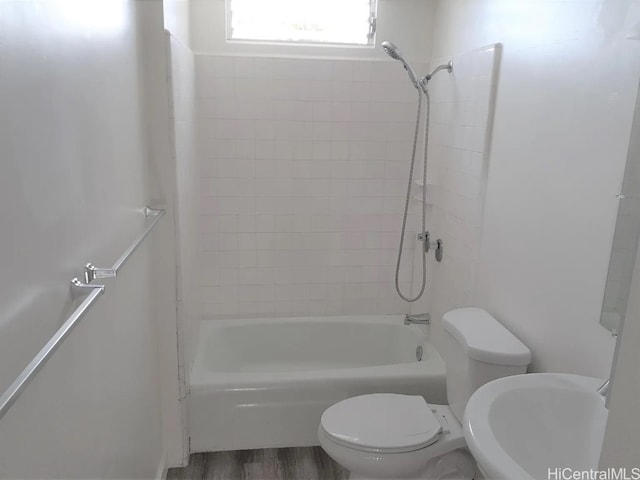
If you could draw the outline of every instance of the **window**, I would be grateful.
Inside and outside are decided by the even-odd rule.
[[[353,45],[374,45],[376,17],[376,0],[227,0],[228,31],[226,36],[231,40],[242,40],[293,43],[336,44]]]

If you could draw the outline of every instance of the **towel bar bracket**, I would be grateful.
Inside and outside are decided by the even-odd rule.
[[[84,277],[85,283],[89,284],[96,279],[112,278],[117,276],[117,270],[113,268],[99,268],[90,263],[85,265],[84,272]]]
[[[76,298],[79,296],[86,295],[92,290],[99,289],[101,294],[105,292],[105,286],[100,284],[89,284],[81,281],[75,276],[71,281],[71,289],[72,297]]]
[[[147,206],[145,206],[144,211],[144,213],[145,217],[161,215],[165,213],[165,209],[158,209]]]

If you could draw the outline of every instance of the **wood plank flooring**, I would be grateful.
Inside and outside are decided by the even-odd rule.
[[[319,447],[303,447],[299,448],[288,448],[202,453],[191,454],[188,467],[168,469],[167,480],[347,480],[349,476],[347,471],[335,462]]]

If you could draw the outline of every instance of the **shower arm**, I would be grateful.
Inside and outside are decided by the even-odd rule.
[[[434,75],[440,71],[445,69],[450,73],[452,72],[453,68],[453,63],[454,62],[450,61],[446,64],[444,64],[440,65],[434,69],[431,73],[421,78],[421,82],[425,81],[425,83],[431,80]]]
[[[442,70],[447,70],[450,74],[453,69],[453,63],[454,62],[450,61],[446,64],[440,65],[436,68],[429,74],[419,78],[416,83],[414,81],[414,86],[421,91],[426,94],[427,92],[428,83],[432,78],[435,74]]]

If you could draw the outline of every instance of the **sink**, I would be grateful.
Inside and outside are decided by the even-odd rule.
[[[549,469],[568,468],[575,470],[597,469],[608,413],[604,403],[604,399],[596,390],[603,383],[602,379],[566,374],[541,373],[510,376],[487,383],[476,391],[468,401],[463,422],[465,439],[484,476],[490,480],[515,479],[549,479]]]

